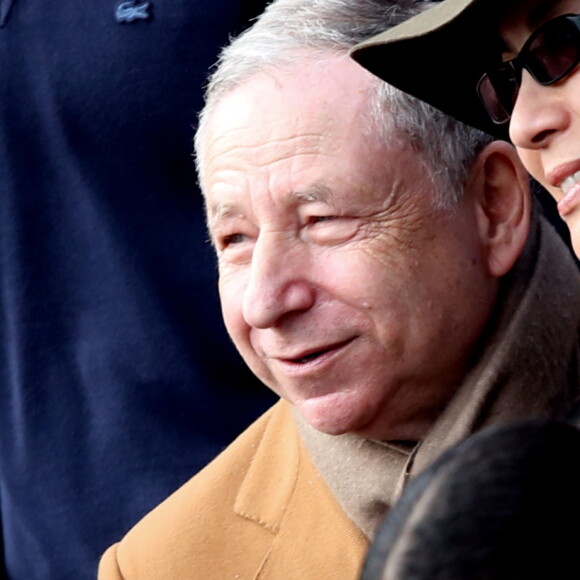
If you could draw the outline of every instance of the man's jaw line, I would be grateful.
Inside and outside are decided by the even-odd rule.
[[[353,408],[357,408],[356,401],[360,395],[355,388],[343,391],[334,391],[300,399],[292,403],[305,420],[315,429],[330,435],[342,435],[348,433],[352,433],[363,430],[374,421],[377,410],[370,407],[365,412],[352,415]]]

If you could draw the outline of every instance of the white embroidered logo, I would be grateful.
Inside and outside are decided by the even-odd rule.
[[[151,6],[151,2],[145,2],[138,4],[133,0],[132,0],[122,2],[117,6],[115,14],[116,20],[120,23],[126,22],[129,23],[138,20],[148,20],[151,16],[150,10]]]

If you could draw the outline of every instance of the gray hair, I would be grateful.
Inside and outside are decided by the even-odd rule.
[[[274,0],[251,28],[234,40],[222,52],[206,88],[206,104],[201,113],[195,139],[196,160],[200,182],[203,162],[205,135],[209,119],[223,96],[253,76],[269,68],[283,68],[298,62],[330,54],[346,55],[354,45],[405,20],[418,11],[431,7],[433,3],[408,0]],[[378,79],[371,81],[370,94],[369,127],[361,127],[362,131],[376,131],[381,140],[398,135],[423,158],[434,187],[436,206],[451,207],[461,198],[473,161],[482,148],[493,139],[489,136],[457,121],[426,104]]]

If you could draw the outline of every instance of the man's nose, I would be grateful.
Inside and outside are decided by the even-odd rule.
[[[560,131],[565,130],[570,123],[570,112],[566,106],[566,101],[562,98],[561,91],[562,87],[552,86],[542,86],[533,79],[525,69],[522,74],[522,80],[520,88],[510,121],[510,138],[515,146],[526,149],[538,149],[546,146],[551,138]]]
[[[285,316],[306,311],[313,306],[316,295],[315,285],[309,278],[310,264],[305,244],[299,240],[288,240],[276,235],[259,236],[253,251],[249,277],[243,296],[243,315],[247,324],[255,328],[270,328],[277,325]]]

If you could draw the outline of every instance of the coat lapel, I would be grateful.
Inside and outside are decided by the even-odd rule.
[[[261,545],[262,560],[251,580],[277,580],[282,577],[304,580],[353,580],[357,578],[367,545],[367,540],[345,514],[313,463],[301,439],[290,405],[282,400],[276,413],[272,414],[261,440],[258,444],[249,469],[237,493],[234,509],[236,515],[252,523],[258,536],[263,537],[263,533],[268,532],[271,541],[267,547],[265,541]]]
[[[298,448],[288,444],[288,440],[294,437],[280,437],[276,443],[284,448],[280,453],[273,454],[271,447],[266,449],[265,438],[260,444],[250,468],[241,486],[234,505],[234,510],[238,515],[251,521],[274,533],[278,532],[284,515],[296,484],[298,469]]]
[[[282,401],[277,404],[278,408],[271,418],[257,447],[246,475],[239,489],[234,505],[234,512],[240,517],[270,533],[271,542],[267,546],[263,542],[264,556],[252,579],[257,578],[271,550],[272,543],[278,534],[285,514],[295,489],[298,477],[299,457],[299,447],[296,430],[290,409],[286,402]]]

